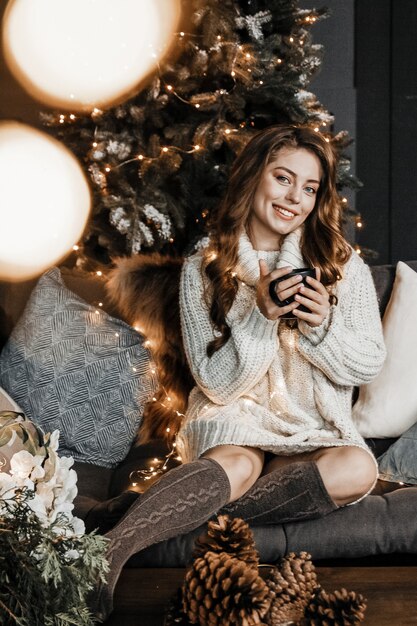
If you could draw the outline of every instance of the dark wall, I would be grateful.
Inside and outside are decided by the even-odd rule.
[[[329,7],[332,16],[314,25],[311,32],[314,43],[324,45],[324,56],[319,74],[312,82],[309,88],[318,98],[322,104],[335,118],[333,129],[334,133],[345,129],[353,140],[357,137],[356,119],[356,95],[354,66],[355,44],[355,5],[354,0],[324,0],[320,3],[315,0],[300,0],[300,7],[310,9],[323,6]],[[351,160],[351,172],[360,177],[360,172],[357,172],[356,157],[356,142],[346,150]],[[357,234],[353,221],[349,220],[344,232],[351,243],[357,240]],[[343,190],[350,207],[355,208],[357,194],[349,190]]]
[[[332,16],[314,27],[312,32],[315,42],[324,44],[325,54],[321,72],[311,85],[311,89],[319,98],[324,106],[335,115],[335,131],[346,129],[355,141],[350,150],[353,171],[365,185],[357,194],[348,194],[350,204],[361,213],[364,223],[364,230],[355,232],[355,239],[363,247],[376,252],[377,258],[370,263],[394,263],[400,260],[417,259],[417,0],[331,0],[320,2],[313,0],[301,0],[300,5],[306,8],[325,5],[332,9]]]
[[[360,239],[362,244],[379,252],[378,262],[394,262],[417,258],[417,200],[416,191],[417,169],[417,2],[413,0],[356,0],[356,75],[357,97],[357,167],[365,186],[358,196],[357,203],[367,225]]]
[[[356,137],[356,94],[354,80],[354,71],[355,13],[354,0],[324,0],[320,3],[315,0],[300,0],[300,7],[310,9],[325,6],[331,10],[331,16],[314,26],[311,31],[315,43],[324,45],[324,55],[320,72],[312,82],[309,89],[315,93],[325,108],[335,115],[334,131],[347,130],[352,137]],[[355,154],[355,146],[350,150],[353,161]]]

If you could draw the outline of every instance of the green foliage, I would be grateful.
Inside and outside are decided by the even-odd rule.
[[[108,264],[114,256],[154,250],[173,253],[188,253],[206,232],[207,220],[223,193],[230,166],[239,151],[257,129],[281,122],[307,123],[319,127],[324,133],[331,129],[332,117],[306,88],[321,66],[322,47],[313,43],[310,30],[316,22],[329,16],[326,9],[303,10],[297,0],[182,0],[185,21],[182,33],[177,33],[176,52],[164,61],[148,86],[129,101],[105,111],[96,111],[88,116],[43,115],[44,123],[80,157],[92,181],[94,192],[94,211],[83,240],[80,257],[86,267],[99,263]],[[343,156],[339,187],[356,183],[349,172],[349,161]],[[344,149],[346,136],[336,138]]]
[[[66,626],[70,624],[76,626],[90,626],[95,623],[87,607],[87,596],[100,579],[104,581],[108,566],[104,556],[106,541],[103,537],[93,534],[78,536],[71,535],[71,525],[63,519],[59,520],[61,528],[67,531],[67,536],[58,535],[51,529],[43,527],[28,505],[31,496],[30,491],[21,490],[19,499],[12,508],[13,514],[0,517],[0,625],[5,626]]]

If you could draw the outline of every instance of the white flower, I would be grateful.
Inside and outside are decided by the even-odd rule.
[[[32,471],[34,474],[34,479],[38,476],[40,470],[44,474],[42,467],[40,467],[44,459],[39,455],[34,456],[29,452],[25,450],[22,450],[13,455],[10,464],[11,467],[10,472],[12,476],[15,476],[18,482],[23,484],[23,482],[30,478],[32,479]]]
[[[71,524],[73,528],[74,534],[76,536],[80,536],[84,534],[85,532],[85,526],[84,521],[79,518],[75,517],[74,516],[71,520]]]
[[[13,442],[15,446],[6,448],[10,451],[10,467],[8,472],[0,470],[0,515],[12,514],[12,509],[18,502],[17,498],[18,490],[26,488],[30,493],[26,501],[28,508],[36,515],[43,527],[52,529],[54,533],[67,536],[74,536],[83,535],[85,531],[84,523],[80,519],[73,517],[72,513],[74,506],[73,501],[77,494],[77,473],[71,468],[74,462],[71,457],[59,457],[57,453],[59,442],[59,431],[56,430],[50,434],[37,433],[43,438],[43,445],[33,444],[36,427],[28,420],[23,420],[21,428],[23,433],[31,434],[31,437],[22,437],[19,432],[17,437],[12,434],[8,443]],[[3,423],[7,428],[8,423],[6,419]],[[25,446],[31,450],[21,448]]]
[[[37,490],[33,498],[29,499],[27,503],[29,507],[36,515],[41,522],[43,526],[48,527],[48,509],[47,511],[48,498]]]

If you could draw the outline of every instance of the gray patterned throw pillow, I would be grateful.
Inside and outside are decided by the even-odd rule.
[[[46,432],[60,430],[59,454],[72,456],[75,460],[111,468],[123,460],[131,446],[142,418],[144,405],[150,398],[156,387],[156,381],[149,368],[150,354],[143,346],[143,337],[129,325],[82,300],[65,286],[59,269],[53,268],[41,277],[32,293],[22,317],[18,322],[0,356],[0,384],[20,406],[27,416]]]

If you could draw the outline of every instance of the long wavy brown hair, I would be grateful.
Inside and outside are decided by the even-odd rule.
[[[209,281],[207,296],[210,306],[210,316],[218,336],[207,345],[207,353],[209,357],[227,342],[231,333],[225,318],[232,305],[238,289],[238,282],[233,273],[238,261],[238,251],[239,239],[243,229],[248,227],[258,182],[266,166],[273,161],[282,148],[303,148],[317,156],[321,164],[322,175],[314,209],[305,220],[303,234],[300,242],[302,255],[308,265],[321,268],[321,282],[330,289],[342,275],[342,268],[351,255],[351,248],[343,236],[341,220],[342,215],[341,202],[336,187],[337,154],[331,142],[320,133],[308,126],[280,125],[266,128],[251,139],[238,156],[232,168],[227,191],[218,209],[212,216],[210,232],[210,246],[206,249],[203,266]]]

